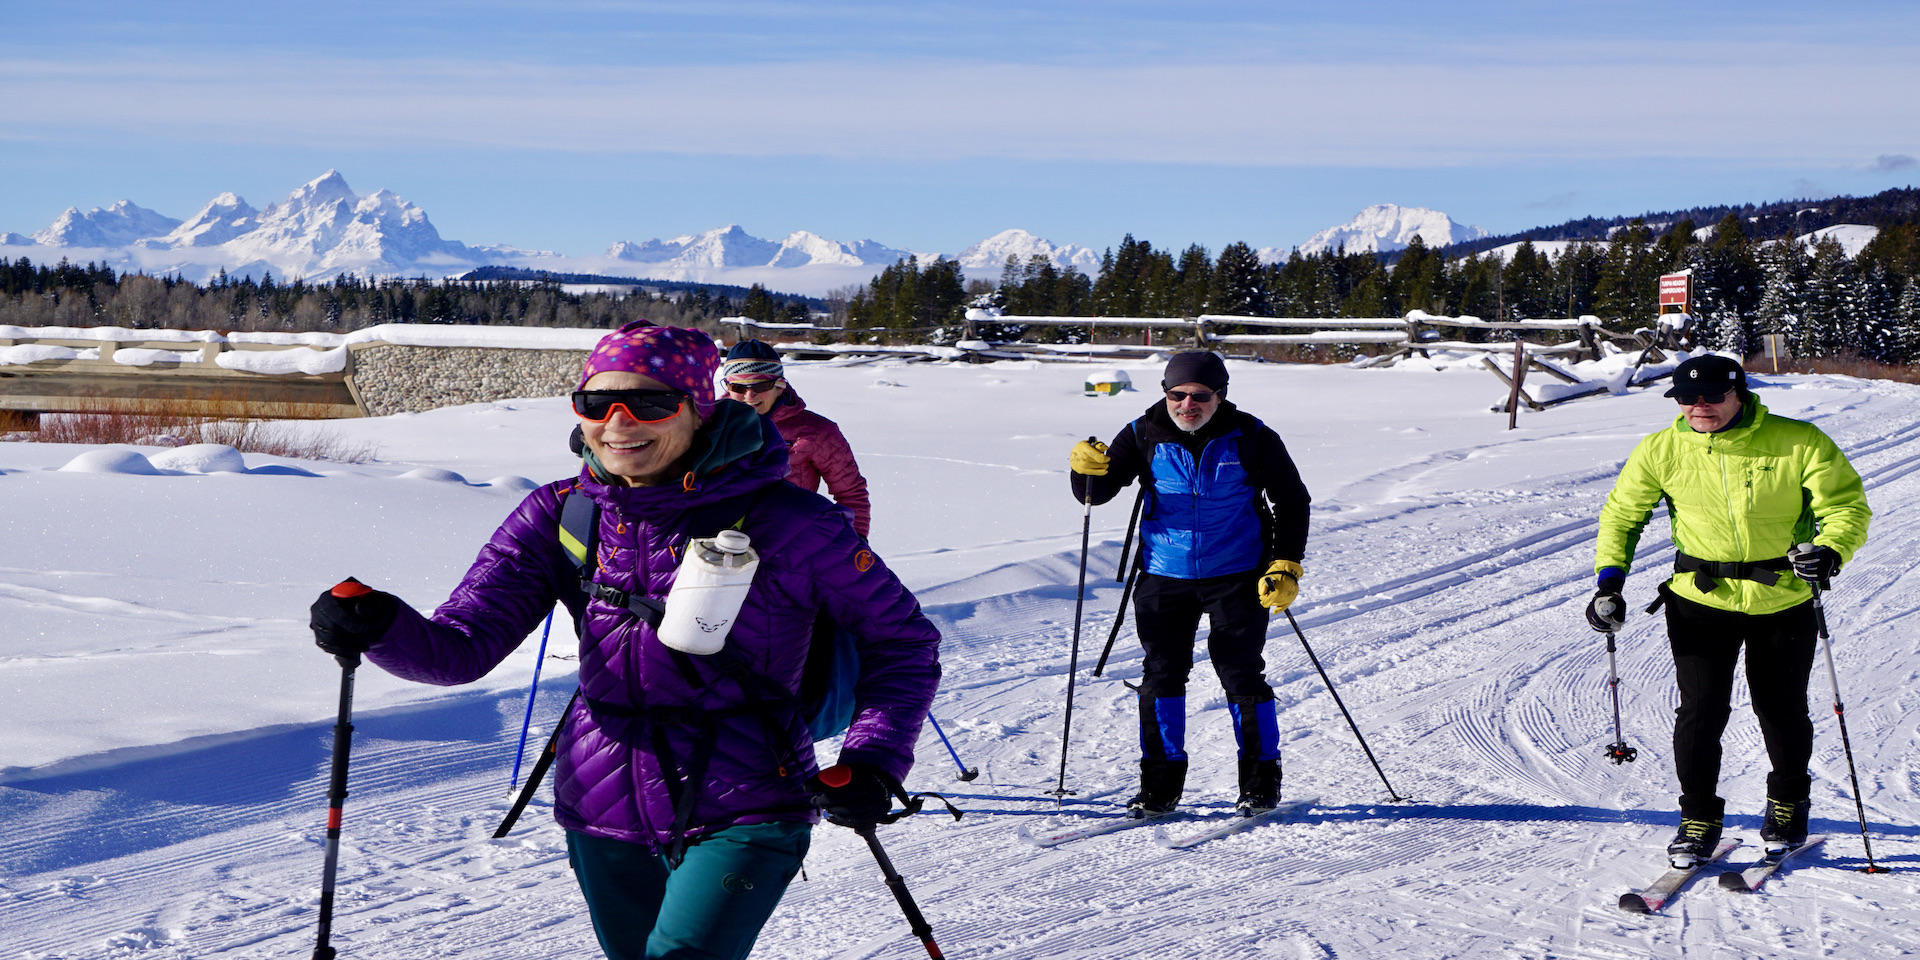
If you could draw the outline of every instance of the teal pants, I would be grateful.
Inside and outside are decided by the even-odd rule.
[[[645,845],[567,832],[569,859],[585,899],[602,950],[610,960],[742,960],[748,956],[760,930],[774,910],[809,850],[811,825],[799,821],[730,826],[689,846],[679,868],[670,868],[664,858]]]

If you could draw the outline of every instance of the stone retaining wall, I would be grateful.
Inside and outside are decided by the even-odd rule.
[[[370,417],[405,412],[421,412],[447,406],[522,397],[564,396],[574,389],[588,351],[511,349],[470,347],[431,347],[376,344],[352,349],[352,380]]]

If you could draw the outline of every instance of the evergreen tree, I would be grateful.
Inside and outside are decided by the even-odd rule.
[[[1208,295],[1212,285],[1213,261],[1205,247],[1195,244],[1185,249],[1179,259],[1174,286],[1174,301],[1170,313],[1175,316],[1196,317],[1208,311]]]
[[[1522,241],[1500,273],[1500,278],[1507,315],[1498,319],[1505,320],[1545,318],[1559,312],[1554,305],[1554,278],[1552,264],[1547,257],[1538,253],[1529,239]]]
[[[759,322],[774,322],[778,311],[773,299],[765,287],[755,282],[750,288],[743,301],[741,315]]]
[[[1789,349],[1796,355],[1802,355],[1806,349],[1803,317],[1807,268],[1805,249],[1798,243],[1786,242],[1767,246],[1760,262],[1765,274],[1762,292],[1754,313],[1755,332],[1759,334],[1783,334],[1787,336]]]
[[[1858,338],[1858,299],[1852,265],[1837,241],[1828,236],[1817,242],[1812,251],[1803,298],[1800,353],[1809,356],[1827,356],[1861,351],[1863,345]]]
[[[1892,335],[1893,356],[1889,362],[1910,363],[1920,362],[1920,276],[1909,276],[1904,283],[1904,288],[1895,307]]]
[[[1445,259],[1443,255],[1428,248],[1423,238],[1416,233],[1393,266],[1390,276],[1388,309],[1395,315],[1402,315],[1416,309],[1440,314],[1446,309],[1443,281]]]
[[[1265,273],[1254,250],[1243,241],[1227,245],[1214,265],[1212,278],[1207,297],[1207,312],[1216,314],[1246,316],[1269,316],[1267,294],[1264,285]]]

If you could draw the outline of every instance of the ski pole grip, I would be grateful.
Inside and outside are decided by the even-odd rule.
[[[822,785],[831,788],[843,788],[852,782],[852,769],[844,764],[837,764],[819,772],[816,777]]]
[[[350,599],[372,593],[372,589],[354,578],[350,577],[333,587],[330,591],[331,595],[340,599]]]

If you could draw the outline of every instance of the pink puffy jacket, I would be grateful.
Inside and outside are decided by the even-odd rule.
[[[870,502],[865,478],[860,472],[849,444],[835,422],[807,409],[804,401],[789,384],[769,415],[789,447],[790,467],[788,481],[810,492],[817,492],[823,478],[830,496],[837,504],[852,513],[854,530],[864,539],[870,533]]]

